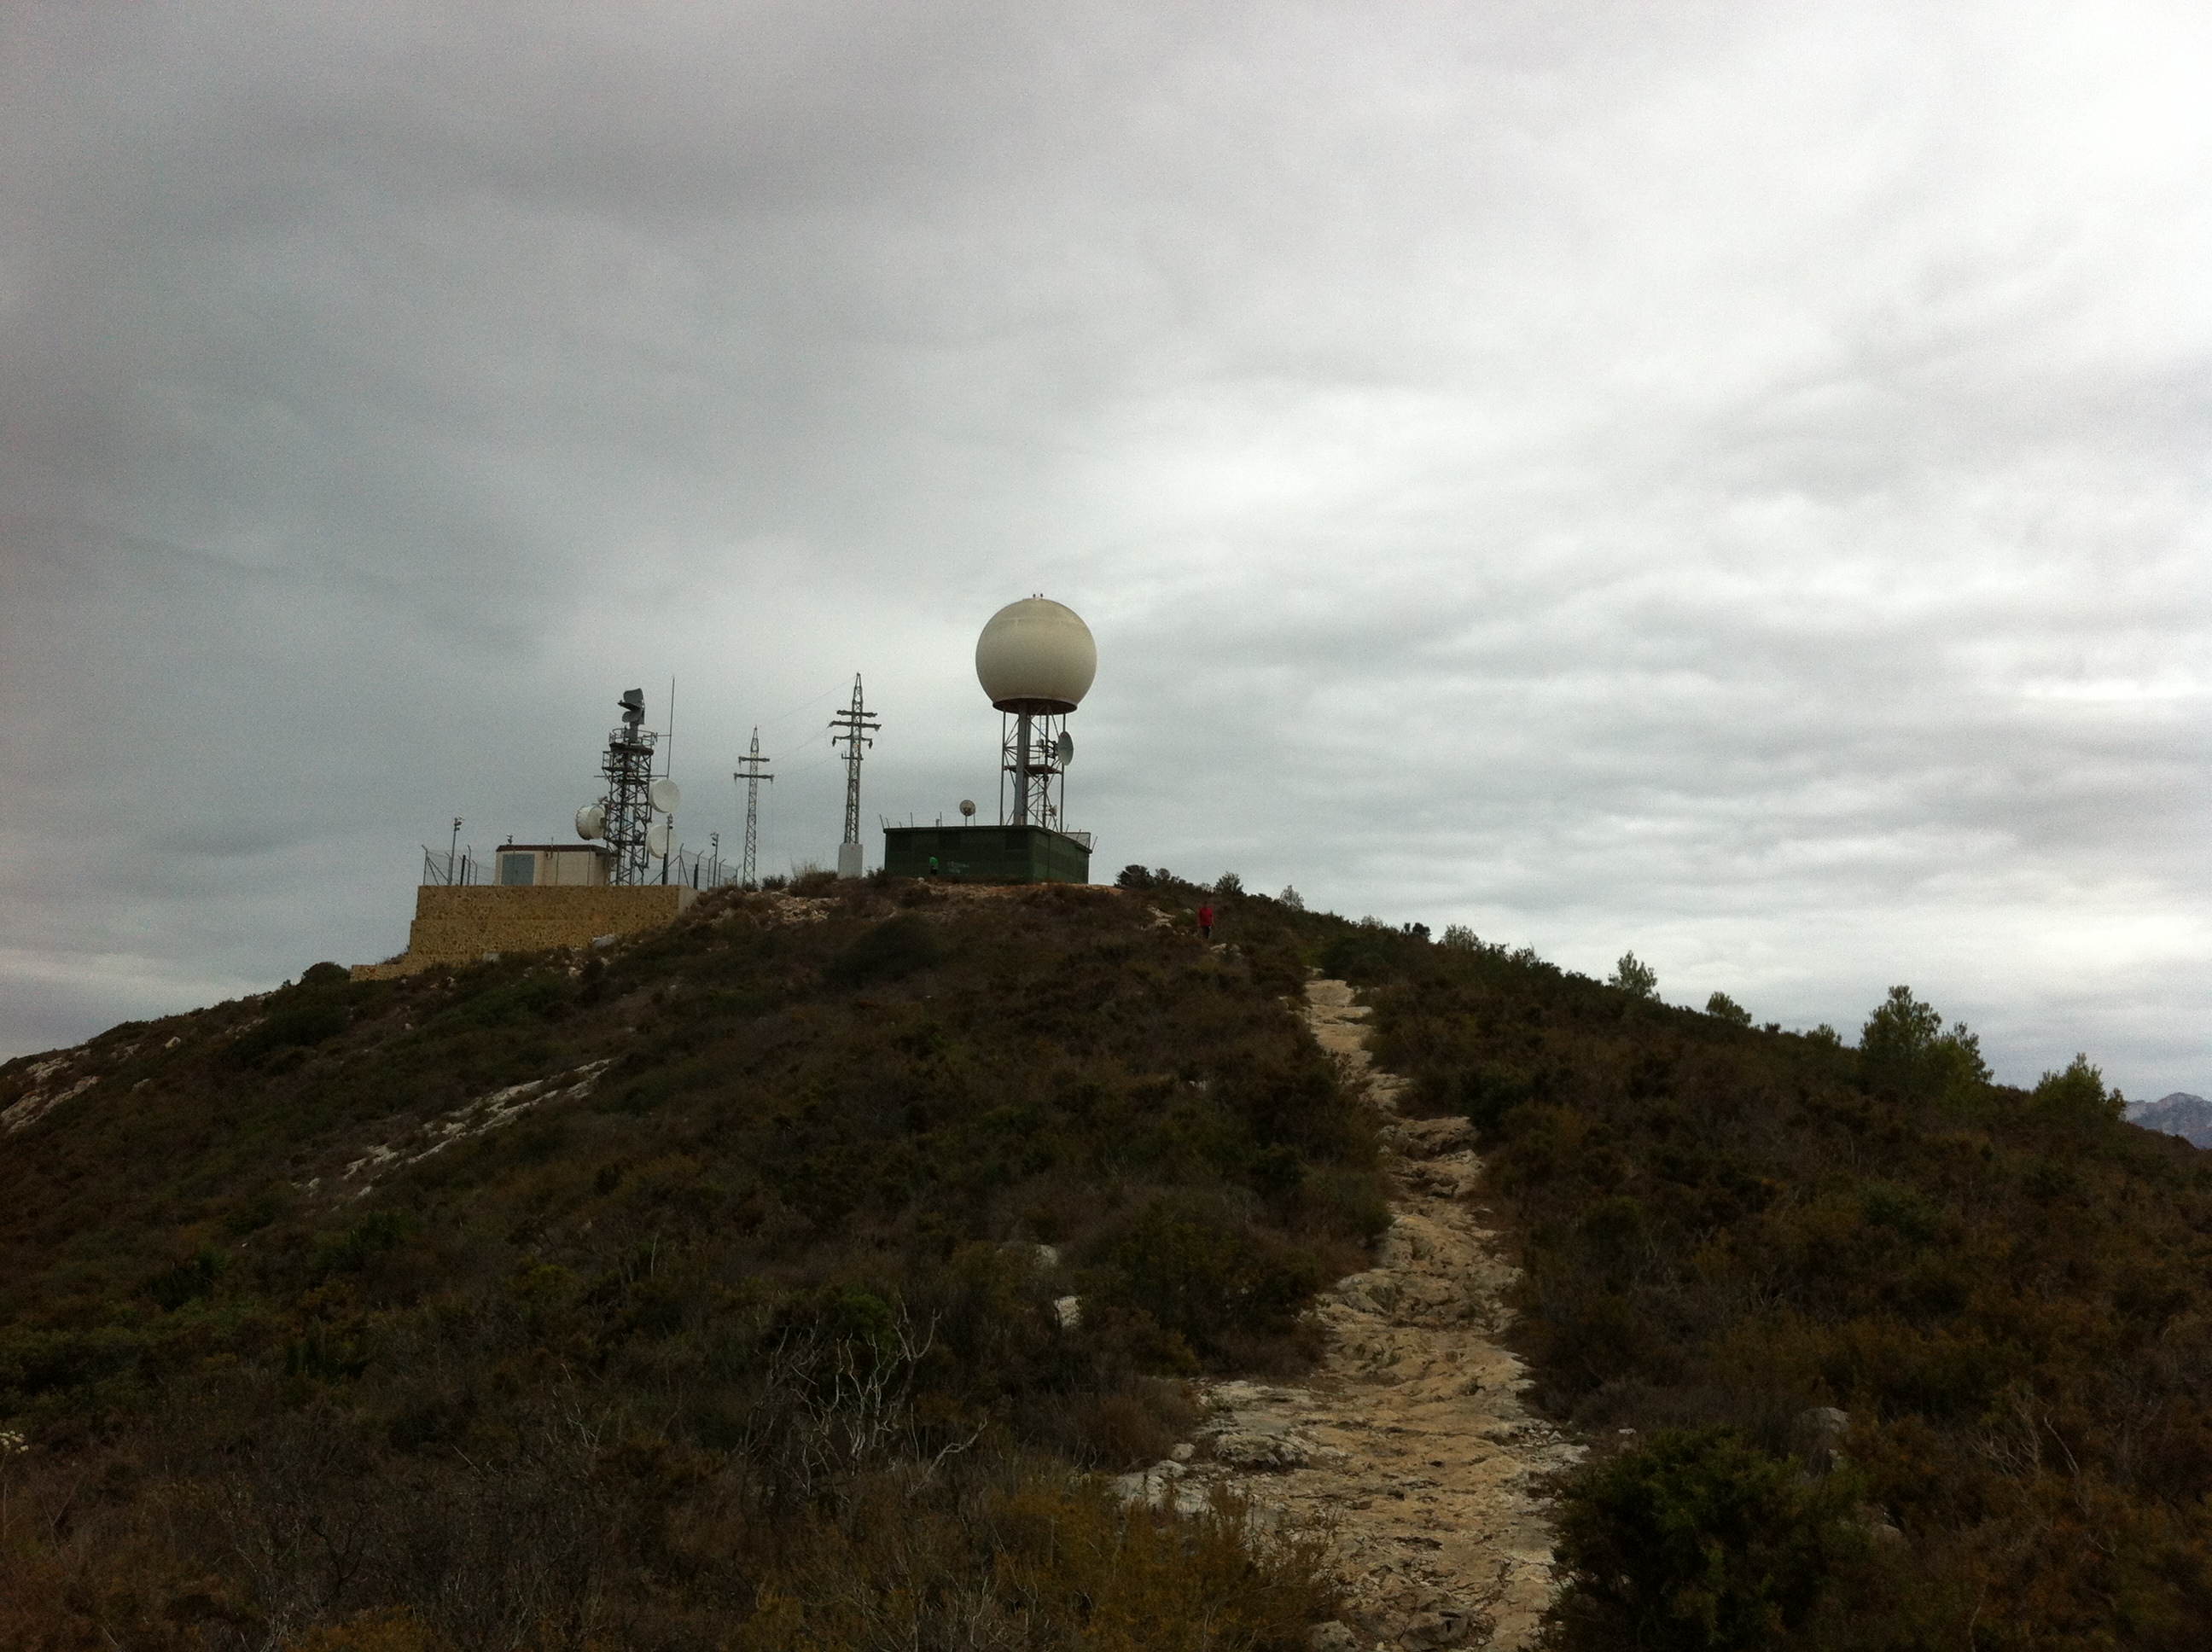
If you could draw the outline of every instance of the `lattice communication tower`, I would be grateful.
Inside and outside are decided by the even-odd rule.
[[[650,856],[647,841],[652,811],[651,793],[656,734],[643,728],[644,699],[641,689],[632,689],[621,695],[622,724],[611,732],[601,769],[607,788],[600,805],[602,833],[614,856],[610,880],[622,885],[649,883]]]

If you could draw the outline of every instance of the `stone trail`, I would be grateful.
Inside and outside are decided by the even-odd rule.
[[[1228,1381],[1203,1386],[1209,1412],[1188,1452],[1121,1480],[1124,1494],[1196,1510],[1224,1484],[1249,1501],[1255,1521],[1317,1524],[1333,1533],[1333,1557],[1348,1593],[1343,1622],[1316,1630],[1316,1649],[1418,1652],[1457,1645],[1522,1649],[1532,1643],[1550,1593],[1550,1529],[1536,1483],[1581,1458],[1583,1450],[1524,1407],[1525,1369],[1499,1339],[1511,1317],[1502,1299],[1515,1277],[1474,1199],[1480,1167],[1466,1121],[1401,1119],[1396,1102],[1404,1081],[1374,1068],[1366,1046],[1365,1010],[1342,981],[1310,981],[1305,1010],[1315,1035],[1382,1117],[1394,1218],[1370,1269],[1340,1280],[1316,1309],[1328,1336],[1322,1366],[1297,1386]]]

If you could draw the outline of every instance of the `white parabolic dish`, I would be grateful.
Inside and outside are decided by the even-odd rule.
[[[664,777],[653,781],[648,790],[649,801],[653,808],[664,813],[672,813],[680,805],[681,796],[680,787],[672,779]]]
[[[577,811],[574,823],[576,831],[580,838],[588,841],[600,837],[604,834],[605,817],[603,807],[596,804],[584,805]]]
[[[665,856],[670,851],[670,830],[666,823],[656,823],[648,829],[646,839],[648,853],[655,857]]]
[[[1039,596],[1012,603],[995,614],[984,628],[976,645],[975,665],[979,681],[994,706],[1004,711],[1063,714],[1075,710],[1094,680],[1097,660],[1095,641],[1085,623],[1066,605]]]

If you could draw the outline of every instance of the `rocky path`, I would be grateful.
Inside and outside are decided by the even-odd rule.
[[[1516,1649],[1531,1644],[1549,1593],[1550,1532],[1532,1482],[1579,1459],[1582,1451],[1522,1407],[1523,1366],[1498,1339],[1510,1319],[1500,1296],[1513,1278],[1473,1196],[1480,1166],[1464,1120],[1401,1120],[1395,1101],[1403,1081],[1372,1067],[1363,1023],[1368,1012],[1343,981],[1315,980],[1307,987],[1309,1021],[1323,1048],[1339,1055],[1383,1120],[1394,1218],[1371,1270],[1341,1279],[1316,1309],[1330,1336],[1328,1356],[1310,1381],[1295,1387],[1231,1381],[1206,1387],[1209,1412],[1186,1461],[1127,1477],[1129,1493],[1196,1508],[1224,1482],[1247,1497],[1260,1520],[1316,1522],[1330,1532],[1349,1599],[1343,1622],[1316,1631],[1316,1648],[1414,1652],[1456,1644]]]

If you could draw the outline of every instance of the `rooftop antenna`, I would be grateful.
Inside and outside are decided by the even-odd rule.
[[[758,785],[763,780],[772,782],[775,776],[764,769],[769,760],[760,755],[757,725],[753,731],[750,754],[738,760],[742,767],[732,777],[746,786],[746,809],[740,880],[741,886],[750,890],[757,886]]]
[[[1093,683],[1097,667],[1096,642],[1082,618],[1063,604],[1038,595],[1006,605],[988,621],[976,644],[975,662],[979,682],[1002,718],[1000,824],[1061,829],[1064,807],[1064,777],[1074,745],[1064,726]]]
[[[872,745],[872,732],[880,728],[880,723],[865,708],[860,676],[857,672],[850,707],[831,720],[832,738],[833,746],[842,744],[847,745],[847,790],[843,835],[838,854],[838,877],[856,878],[862,874],[863,854],[860,837],[860,780],[864,746]]]

